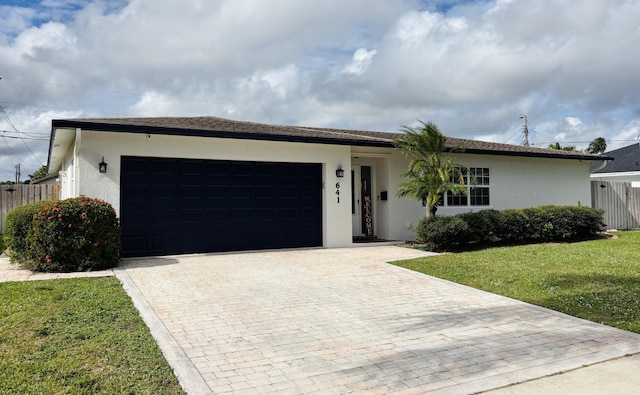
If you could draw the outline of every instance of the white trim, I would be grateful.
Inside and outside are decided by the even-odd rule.
[[[355,152],[351,152],[352,157],[367,158],[389,158],[391,155],[391,153],[382,153],[362,152]]]
[[[593,173],[589,176],[592,178],[598,179],[599,178],[619,177],[640,176],[640,171],[631,171],[629,172],[622,172],[600,173]]]

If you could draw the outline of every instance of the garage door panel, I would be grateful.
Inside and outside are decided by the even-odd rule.
[[[299,218],[298,211],[300,211],[296,208],[281,208],[279,211],[279,218],[280,222],[288,222],[297,221]]]
[[[226,223],[231,220],[231,210],[228,208],[208,208],[205,212],[205,216],[206,222],[215,224]]]
[[[178,222],[179,217],[177,211],[174,207],[171,207],[166,209],[162,209],[150,210],[147,216],[151,218],[147,221],[153,226],[160,226],[172,224]]]
[[[237,185],[233,187],[233,199],[237,199],[252,200],[254,197],[254,186],[252,185]]]
[[[277,220],[278,216],[278,210],[275,208],[259,208],[255,210],[255,220],[258,222],[267,222],[271,223]]]
[[[273,178],[277,177],[278,173],[278,166],[274,164],[266,163],[257,164],[255,169],[256,173],[256,176],[260,178],[262,184],[272,180]]]
[[[207,185],[207,199],[214,200],[220,200],[229,199],[231,195],[230,194],[231,188],[227,185]]]
[[[233,162],[232,167],[232,173],[234,177],[244,178],[244,181],[248,181],[248,179],[254,176],[255,172],[255,165],[251,162]]]
[[[166,200],[173,201],[176,197],[176,193],[172,186],[162,186],[154,185],[149,188],[151,192],[150,196],[151,200],[156,201]]]
[[[313,222],[319,215],[319,211],[317,209],[313,208],[303,208],[299,210],[300,215],[300,219],[303,221],[309,221]]]
[[[256,185],[255,188],[255,198],[259,200],[277,199],[278,195],[278,188],[273,185]]]
[[[123,232],[123,256],[162,255],[184,253],[318,246],[322,245],[322,164],[301,164],[281,163],[124,157],[122,161],[121,188],[121,220]]]
[[[240,222],[252,222],[254,219],[254,208],[235,208],[231,210],[232,217],[231,215],[231,221],[235,223]]]
[[[179,190],[179,194],[178,198],[181,200],[188,200],[201,199],[206,198],[205,190],[206,192],[205,186],[199,185],[182,185]]]
[[[222,177],[228,177],[231,173],[232,166],[230,161],[205,161],[206,176],[209,177],[217,176]]]
[[[180,222],[191,224],[197,224],[204,223],[204,214],[202,209],[183,209],[178,211],[178,215],[180,216]]]
[[[280,196],[279,194],[280,199],[298,199],[299,197],[299,187],[293,186],[283,186],[279,188]]]

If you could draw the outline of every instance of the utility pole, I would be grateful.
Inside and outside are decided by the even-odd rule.
[[[527,116],[526,114],[521,114],[523,115],[519,118],[522,119],[524,119],[524,123],[523,130],[524,134],[523,145],[525,146],[529,146],[529,132]]]
[[[20,164],[17,164],[15,167],[16,171],[15,180],[16,178],[15,184],[19,184],[20,182]]]

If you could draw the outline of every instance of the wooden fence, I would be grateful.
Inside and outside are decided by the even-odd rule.
[[[26,204],[47,200],[57,200],[60,196],[60,187],[57,185],[25,185],[20,184],[16,185],[0,185],[0,233],[4,233],[6,218],[6,214],[13,209]]]
[[[592,208],[605,209],[604,220],[609,229],[627,230],[640,228],[640,188],[632,188],[630,182],[621,182],[591,181]]]

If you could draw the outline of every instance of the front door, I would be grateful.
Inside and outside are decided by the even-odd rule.
[[[373,209],[372,186],[372,170],[371,166],[353,165],[351,173],[352,209],[352,228],[353,236],[360,236],[373,237],[374,233],[373,228]]]

